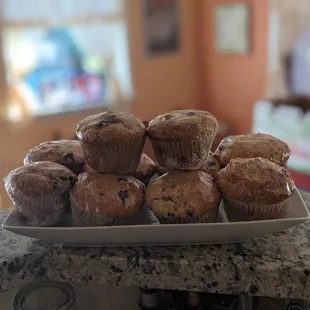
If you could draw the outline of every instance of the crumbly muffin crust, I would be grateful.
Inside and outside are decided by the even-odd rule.
[[[216,132],[218,127],[216,118],[206,111],[203,111],[190,109],[188,110],[180,110],[172,111],[168,113],[158,116],[150,122],[148,126],[147,133],[150,138],[154,140],[165,140],[194,139],[192,138],[203,136],[210,133],[210,131]]]
[[[236,158],[249,158],[260,157],[265,158],[274,162],[282,166],[286,166],[288,160],[290,155],[290,150],[287,144],[271,135],[267,134],[256,133],[256,134],[239,135],[235,136],[230,136],[224,139],[220,144],[215,152],[215,155],[220,161],[223,166],[227,165],[231,159]]]
[[[86,142],[93,143],[97,141],[107,143],[114,143],[119,140],[134,139],[142,137],[146,134],[146,130],[145,126],[141,120],[137,119],[132,115],[128,113],[122,112],[116,112],[106,111],[99,114],[89,116],[80,122],[77,126],[76,132],[78,139]]]
[[[31,149],[27,154],[24,160],[24,164],[26,165],[34,162],[47,161],[55,162],[66,167],[72,171],[76,174],[79,174],[82,170],[84,162],[84,157],[82,149],[78,141],[76,140],[60,140],[58,141],[50,141],[42,143]]]
[[[76,204],[87,212],[91,212],[94,214],[102,214],[107,217],[119,219],[131,217],[141,210],[145,200],[144,195],[144,185],[138,180],[130,176],[120,176],[108,174],[101,174],[93,172],[79,174],[78,180],[74,187],[70,193],[70,197],[73,204]]]
[[[151,209],[159,218],[168,219],[172,219],[174,218],[182,222],[191,222],[191,218],[193,218],[195,222],[203,218],[207,214],[208,216],[202,220],[211,222],[216,220],[219,205],[221,197],[217,186],[210,175],[202,171],[171,171],[173,172],[168,172],[154,180],[147,188],[146,193],[146,200],[148,205]]]
[[[237,201],[246,202],[251,202],[262,205],[278,203],[288,198],[293,194],[295,187],[294,183],[291,178],[289,172],[284,168],[264,158],[258,158],[242,158],[232,159],[226,167],[224,168],[216,175],[215,180],[225,198]]]
[[[76,181],[77,178],[75,174],[67,168],[63,166],[53,162],[41,161],[43,162],[37,162],[26,165],[13,170],[5,177],[4,182],[7,191],[13,193],[18,191],[27,196],[34,198],[45,198],[59,194],[64,193],[69,191]]]
[[[152,176],[157,172],[156,169],[156,165],[154,161],[144,153],[143,152],[140,160],[139,165],[135,171],[129,174],[144,183],[146,185],[148,184]]]

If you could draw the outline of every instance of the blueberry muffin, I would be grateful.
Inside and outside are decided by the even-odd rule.
[[[76,133],[82,147],[84,154],[86,163],[95,171],[103,173],[126,174],[135,171],[139,164],[146,137],[146,129],[142,121],[139,120],[129,113],[105,111],[105,112],[87,117],[78,124]]]
[[[75,174],[67,168],[54,162],[49,162],[41,161],[23,166],[12,171],[4,178],[4,182],[6,190],[13,203],[15,208],[28,225],[33,226],[53,226],[58,224],[63,221],[69,209],[69,192],[77,178]]]
[[[213,153],[211,152],[210,151],[206,164],[200,169],[203,171],[207,173],[213,177],[217,176],[216,175],[221,169],[222,168],[221,164],[217,158],[215,158]]]
[[[139,165],[135,171],[129,174],[144,183],[147,186],[149,182],[152,177],[156,172],[156,165],[154,161],[144,153],[143,153],[141,157]]]
[[[127,219],[129,219],[142,210],[145,200],[143,183],[131,176],[120,176],[108,174],[101,174],[94,172],[87,172],[79,175],[78,180],[74,187],[70,193],[72,216],[72,222],[74,226],[100,226],[125,224]]]
[[[151,182],[146,191],[146,200],[147,204],[162,224],[189,223],[207,223],[216,222],[220,202],[221,198],[219,189],[211,176],[202,171],[172,171],[165,174]]]
[[[51,141],[42,143],[38,145],[29,151],[26,156],[24,160],[24,165],[29,164],[35,162],[45,161],[49,161],[57,163],[66,167],[76,174],[81,173],[83,168],[84,162],[84,157],[82,149],[78,141],[74,140],[61,140],[57,141]]]
[[[203,167],[206,162],[218,128],[217,121],[211,114],[205,111],[193,110],[178,110],[158,116],[150,122],[147,130],[147,134],[151,141],[155,155],[160,166],[170,170],[198,170]]]
[[[222,165],[225,166],[228,164],[231,159],[238,158],[253,158],[258,157],[265,158],[281,166],[286,167],[288,160],[290,156],[290,150],[287,144],[271,135],[267,134],[255,133],[244,135],[230,136],[224,139],[220,144],[215,152],[215,157],[218,158]]]
[[[286,216],[290,199],[295,189],[295,185],[286,169],[264,158],[242,158],[232,159],[225,168],[219,171],[215,178],[215,180],[221,190],[225,206],[225,210],[228,216],[229,220],[246,221],[262,220],[282,218]]]

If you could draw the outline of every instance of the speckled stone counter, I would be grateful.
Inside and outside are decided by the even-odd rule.
[[[120,285],[159,288],[165,289],[191,290],[218,293],[245,293],[255,295],[275,297],[286,297],[304,299],[310,298],[310,222],[286,231],[240,244],[228,245],[180,247],[118,248],[105,248],[81,249],[57,247],[1,230],[0,235],[1,250],[0,259],[1,290],[7,290],[35,280],[48,279],[62,281],[90,283],[107,283]],[[310,194],[303,194],[306,203],[310,208]],[[3,211],[0,215],[1,224],[8,213]]]

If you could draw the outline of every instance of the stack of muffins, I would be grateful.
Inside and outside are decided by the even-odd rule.
[[[141,211],[145,202],[145,186],[156,170],[156,164],[146,155],[142,153],[146,137],[146,128],[143,123],[127,113],[115,113],[107,111],[100,114],[88,117],[79,123],[77,127],[77,136],[79,141],[69,140],[52,141],[43,143],[31,149],[25,157],[23,166],[12,171],[5,179],[5,187],[17,211],[26,223],[33,226],[49,226],[62,225],[65,219],[72,218],[72,226],[96,226],[124,224]]]
[[[180,110],[161,115],[146,124],[127,113],[117,113],[109,111],[87,117],[78,124],[76,133],[79,141],[67,140],[45,142],[30,150],[25,158],[23,166],[12,171],[5,179],[5,187],[16,209],[26,224],[34,226],[52,226],[63,225],[69,217],[73,226],[98,226],[126,224],[142,211],[145,205],[154,213],[162,224],[193,223],[205,223],[216,222],[220,201],[224,199],[226,212],[230,220],[258,220],[285,217],[289,201],[295,187],[285,167],[290,154],[289,149],[285,143],[269,135],[257,134],[226,137],[213,155],[210,150],[217,131],[217,121],[209,112],[194,110]],[[151,141],[157,162],[153,161],[142,152],[147,136]]]
[[[188,110],[174,111],[157,117],[149,123],[147,130],[147,134],[151,141],[155,155],[159,165],[167,172],[151,182],[146,191],[146,201],[148,206],[155,214],[161,223],[181,223],[216,222],[221,196],[218,187],[210,174],[204,171],[208,169],[213,173],[214,169],[219,166],[213,158],[209,156],[212,145],[218,128],[217,121],[210,113],[204,111]]]
[[[257,133],[245,135],[231,136],[224,139],[220,144],[214,154],[224,168],[216,175],[215,180],[221,191],[224,202],[225,210],[230,221],[235,221],[260,220],[281,218],[286,217],[290,198],[295,190],[295,186],[286,168],[287,162],[290,156],[290,149],[284,142],[270,135]]]
[[[137,171],[141,157],[146,137],[146,128],[142,121],[135,118],[130,114],[126,113],[115,113],[109,111],[88,117],[79,123],[77,127],[77,136],[82,148],[86,165],[86,171],[78,176],[78,180],[70,194],[73,226],[98,226],[126,224],[126,220],[131,218],[141,211],[145,202],[144,189],[144,184],[134,177],[128,174],[140,174]],[[145,155],[141,164],[141,172],[148,158]]]
[[[193,111],[179,111],[158,117],[149,124],[148,134],[152,141],[155,153],[160,164],[170,171],[154,181],[146,190],[146,201],[162,223],[215,222],[221,196],[224,201],[224,207],[229,221],[243,221],[262,220],[286,217],[290,198],[295,190],[295,186],[286,168],[290,153],[289,147],[283,142],[269,134],[253,134],[233,136],[229,136],[222,141],[214,154],[207,152],[213,136],[213,128],[204,122],[206,112],[197,111],[195,117],[191,119]],[[204,145],[206,153],[200,152],[193,145]],[[173,139],[175,144],[172,148],[168,146],[169,139]],[[161,138],[165,140],[163,146],[160,142]],[[183,171],[187,169],[196,171]],[[181,141],[181,146],[177,145]],[[214,120],[210,117],[209,121]],[[165,133],[168,138],[164,137]],[[208,154],[208,158],[204,155]]]

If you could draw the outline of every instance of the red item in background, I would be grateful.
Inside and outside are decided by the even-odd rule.
[[[310,191],[310,175],[308,175],[298,172],[291,170],[290,171],[291,176],[295,183],[297,187],[298,187],[305,190]]]

